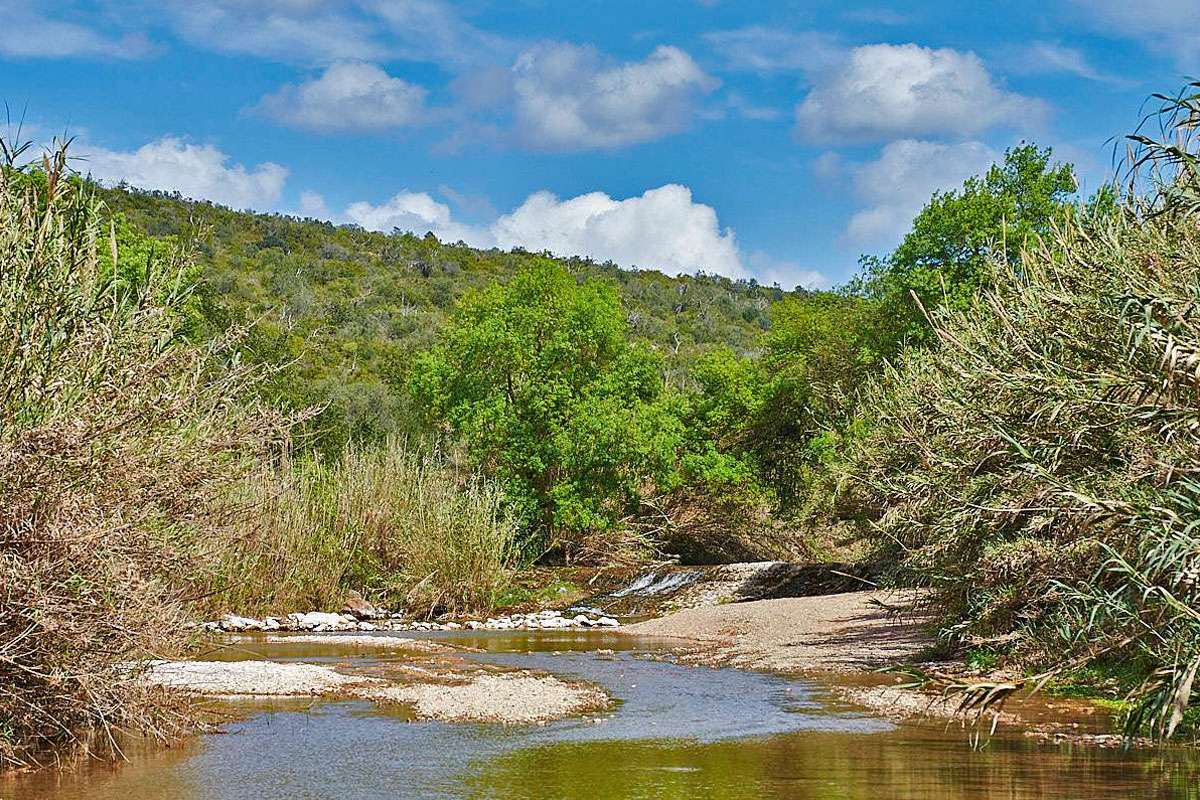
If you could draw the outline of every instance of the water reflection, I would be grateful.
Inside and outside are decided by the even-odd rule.
[[[596,681],[608,687],[623,703],[603,721],[570,720],[530,729],[405,721],[404,715],[381,714],[367,703],[282,704],[260,711],[216,734],[171,751],[133,747],[129,764],[116,768],[94,765],[79,771],[0,779],[0,800],[205,800],[431,798],[732,798],[787,798],[791,800],[946,800],[1162,798],[1198,798],[1196,755],[1186,750],[1126,753],[1080,748],[1039,746],[1015,734],[997,736],[982,752],[971,751],[961,731],[929,725],[899,726],[827,705],[820,692],[803,682],[749,672],[689,668],[638,658],[631,652],[597,656],[591,649],[630,641],[581,635],[509,635],[460,638],[489,651],[475,657],[501,663],[539,668]],[[364,661],[382,657],[321,646],[305,652],[269,645],[271,656]]]

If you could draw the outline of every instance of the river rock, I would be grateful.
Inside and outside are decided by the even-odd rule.
[[[260,621],[252,618],[242,617],[231,614],[227,614],[220,621],[219,626],[221,630],[229,632],[240,632],[250,630],[264,630],[264,624]]]

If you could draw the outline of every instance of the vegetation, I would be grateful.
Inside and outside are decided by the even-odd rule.
[[[515,527],[498,486],[472,475],[461,476],[442,459],[393,441],[381,446],[349,446],[337,461],[308,460],[255,474],[245,484],[238,499],[254,512],[240,517],[222,541],[209,591],[218,610],[275,612],[280,609],[339,608],[349,589],[401,604],[413,615],[491,609],[510,587],[510,573],[517,560]]]
[[[121,666],[179,643],[189,587],[174,577],[187,574],[200,545],[219,528],[226,510],[222,495],[238,475],[277,444],[281,430],[274,416],[235,402],[256,377],[231,354],[236,336],[218,337],[201,346],[176,346],[181,317],[159,298],[175,296],[173,265],[125,271],[122,253],[100,226],[99,206],[90,188],[68,178],[61,152],[35,177],[5,169],[0,175],[0,716],[0,764],[30,765],[57,749],[109,752],[116,747],[111,728],[133,726],[167,736],[177,721],[136,684],[136,670]]]
[[[985,287],[963,310],[947,306],[933,315],[934,347],[910,351],[868,392],[859,412],[870,424],[848,447],[844,467],[853,497],[877,516],[871,532],[910,579],[931,585],[952,641],[1000,644],[1007,660],[1054,672],[1120,660],[1144,678],[1132,690],[1126,731],[1169,738],[1183,722],[1200,666],[1200,609],[1197,522],[1200,517],[1200,392],[1200,244],[1192,205],[1181,201],[1199,188],[1177,141],[1162,146],[1143,136],[1140,164],[1155,164],[1156,197],[1127,196],[1121,205],[1099,203],[1066,217],[1025,249],[1019,261],[994,260]],[[1166,111],[1185,144],[1199,120],[1200,95],[1169,101]],[[987,701],[1004,698],[1011,686],[997,688]]]
[[[159,194],[100,188],[69,174],[63,154],[31,171],[4,169],[0,183],[0,720],[0,761],[32,763],[47,746],[114,746],[94,735],[112,725],[171,726],[124,665],[179,644],[178,621],[188,613],[332,607],[351,589],[427,614],[482,609],[538,593],[512,575],[531,559],[618,562],[667,554],[694,562],[816,553],[815,531],[854,531],[898,584],[930,586],[947,640],[979,668],[1025,667],[1036,685],[1057,672],[1091,676],[1119,663],[1130,731],[1170,737],[1186,722],[1200,661],[1200,251],[1197,93],[1163,99],[1164,137],[1135,134],[1129,187],[1079,202],[1070,166],[1023,142],[984,175],[932,198],[894,253],[864,259],[861,277],[835,292],[790,292],[704,275],[677,278],[540,253],[483,251],[400,232],[387,235],[280,216],[244,213]],[[972,703],[1002,700],[1017,684],[982,688]]]

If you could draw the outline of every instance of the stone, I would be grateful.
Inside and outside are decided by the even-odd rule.
[[[307,629],[322,629],[329,630],[338,628],[344,624],[340,615],[331,613],[313,611],[305,614],[299,615],[298,626]]]
[[[373,631],[377,630],[377,626],[369,622],[364,621],[357,623],[357,629],[361,631]]]
[[[380,610],[356,592],[352,592],[348,594],[341,610],[342,615],[350,616],[357,620],[371,620],[380,617]]]
[[[236,616],[238,615],[227,614],[221,620],[219,624],[220,629],[229,632],[238,632],[250,630],[264,630],[264,625],[261,621],[251,618]]]
[[[616,619],[605,616],[596,620],[595,624],[602,627],[616,627],[621,624]]]
[[[269,631],[275,631],[280,629],[281,627],[279,620],[273,617],[268,617],[263,622],[264,630]]]

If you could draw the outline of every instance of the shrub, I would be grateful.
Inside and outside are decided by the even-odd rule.
[[[167,736],[178,721],[136,683],[136,661],[178,645],[187,586],[176,577],[189,574],[198,546],[221,525],[226,511],[220,499],[250,458],[260,456],[279,430],[268,418],[237,405],[236,399],[254,376],[227,360],[229,338],[200,349],[179,343],[186,305],[168,278],[179,271],[172,263],[123,269],[115,233],[106,238],[99,222],[102,210],[88,187],[68,175],[65,152],[59,152],[36,173],[0,170],[0,721],[0,766],[34,764],[63,751],[110,752],[117,748],[113,728],[134,727]],[[105,247],[107,269],[97,254]]]
[[[862,407],[867,431],[849,444],[846,478],[858,503],[879,511],[873,532],[881,548],[917,580],[933,586],[947,613],[947,633],[961,641],[1017,638],[1013,655],[1027,663],[1054,666],[1075,658],[1134,653],[1158,669],[1140,694],[1152,707],[1134,721],[1170,734],[1165,700],[1187,706],[1200,657],[1200,544],[1196,531],[1200,510],[1200,237],[1193,217],[1170,214],[1147,217],[1133,200],[1122,211],[1095,211],[1070,219],[1013,265],[998,265],[995,280],[967,309],[942,311],[933,318],[939,345],[926,352],[913,352],[869,391]]]

